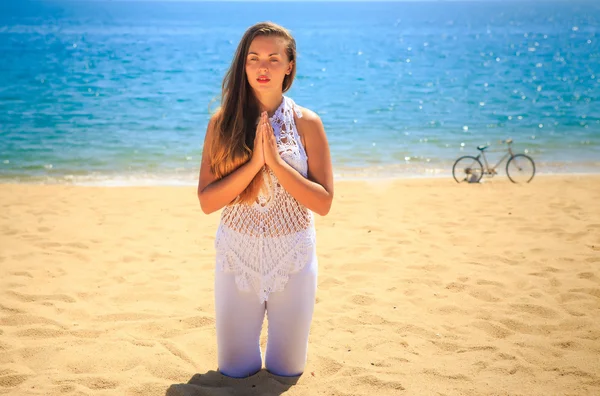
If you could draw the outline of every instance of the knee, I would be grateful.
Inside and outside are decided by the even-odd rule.
[[[233,357],[234,358],[228,359],[220,359],[219,364],[219,372],[225,376],[233,378],[245,378],[253,375],[260,371],[261,367],[261,364],[256,364],[256,362],[251,362]]]
[[[267,371],[274,375],[282,377],[297,377],[302,375],[304,371],[304,365],[300,366],[290,367],[276,367],[268,366]]]
[[[271,356],[265,363],[266,369],[271,373],[278,376],[287,377],[294,377],[302,375],[304,371],[306,362],[306,356],[297,356],[294,358],[288,355],[286,356],[279,356],[279,358],[274,358]]]

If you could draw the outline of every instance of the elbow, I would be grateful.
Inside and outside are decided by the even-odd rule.
[[[204,214],[209,215],[215,212],[216,210],[215,208],[208,206],[210,205],[205,204],[204,205],[202,201],[200,201],[200,205],[201,209]]]
[[[332,195],[329,195],[318,210],[315,212],[321,216],[326,216],[330,211],[332,205],[333,197]]]
[[[201,204],[203,203],[201,202],[200,204],[202,212],[207,215],[213,214],[214,210],[212,210],[206,206]]]
[[[198,192],[198,197],[201,209],[204,214],[208,215],[216,211],[215,210],[215,209],[211,207],[207,201],[206,197],[203,196],[202,192]]]
[[[321,216],[326,216],[329,212],[329,208],[326,208],[322,209],[316,212],[318,214]]]

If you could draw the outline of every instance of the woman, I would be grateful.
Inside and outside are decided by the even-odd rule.
[[[333,174],[327,138],[320,118],[313,112],[296,104],[283,94],[290,89],[296,72],[296,42],[286,29],[273,23],[258,23],[246,31],[239,44],[230,68],[223,81],[221,107],[211,119],[207,128],[199,178],[198,195],[202,211],[207,214],[223,209],[216,237],[215,305],[219,372],[225,375],[238,378],[253,375],[263,367],[259,339],[265,312],[268,320],[268,337],[265,358],[265,368],[272,373],[281,376],[297,376],[302,374],[306,363],[309,331],[315,303],[317,272],[316,239],[312,211],[323,216],[329,212],[333,197]]]

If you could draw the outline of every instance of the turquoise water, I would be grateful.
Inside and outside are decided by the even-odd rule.
[[[536,161],[539,173],[600,172],[600,6],[590,2],[539,2],[293,3],[287,2],[245,3],[80,1],[5,1],[0,6],[0,181],[121,184],[164,184],[195,183],[209,111],[218,104],[221,82],[240,37],[248,26],[260,20],[273,20],[291,29],[297,40],[299,54],[297,78],[288,96],[319,113],[326,127],[337,177],[449,175],[454,159],[466,153],[475,153],[478,144],[491,143],[493,149],[501,149],[500,139],[513,138],[515,151],[529,153]]]

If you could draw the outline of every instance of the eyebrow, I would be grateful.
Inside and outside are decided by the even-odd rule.
[[[258,53],[254,52],[249,52],[248,55],[259,55]],[[278,53],[271,53],[273,54],[269,54],[268,56],[279,55],[281,54]]]

